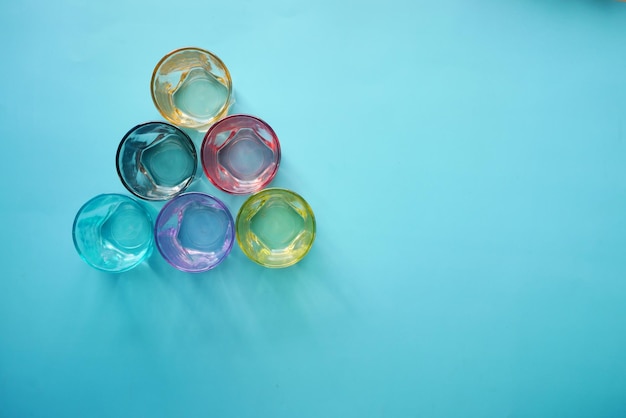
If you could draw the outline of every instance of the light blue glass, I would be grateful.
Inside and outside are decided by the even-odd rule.
[[[118,194],[102,194],[93,198],[83,205],[76,215],[73,226],[73,238],[76,249],[85,262],[97,269],[108,272],[121,272],[129,270],[138,265],[151,254],[154,242],[153,233],[153,219],[147,208],[141,203],[130,197]]]

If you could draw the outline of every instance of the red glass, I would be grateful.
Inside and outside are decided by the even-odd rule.
[[[267,186],[273,179],[278,169],[281,156],[279,140],[273,129],[264,121],[256,117],[248,115],[231,115],[217,122],[206,133],[201,149],[201,158],[204,172],[209,180],[218,188],[228,193],[235,194],[248,194],[256,192]]]

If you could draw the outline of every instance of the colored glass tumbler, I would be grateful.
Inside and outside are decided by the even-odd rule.
[[[256,117],[247,115],[233,115],[224,118],[216,123],[207,131],[201,147],[201,159],[204,172],[208,179],[218,188],[228,193],[235,194],[249,194],[260,190],[267,186],[273,179],[279,167],[281,155],[280,144],[277,136],[273,129],[264,121]]]
[[[167,200],[183,192],[193,181],[197,168],[197,154],[194,144],[187,134],[175,126],[162,122],[148,122],[134,127],[124,136],[117,150],[116,161],[117,172],[124,186],[133,194],[143,199],[150,200]]]
[[[253,261],[265,267],[276,268],[288,267],[300,261],[309,251],[314,241],[316,233],[316,221],[312,210],[308,203],[299,195],[286,189],[271,188],[263,190],[249,197],[238,212],[236,223],[236,234],[238,243],[244,253]]]
[[[165,260],[174,267],[185,272],[202,272],[212,269],[222,262],[230,252],[235,239],[234,222],[232,216],[225,204],[215,197],[206,194],[193,192],[183,194],[173,199],[164,206],[157,217],[155,228],[155,237],[157,248]]]
[[[140,203],[129,197],[117,194],[102,194],[91,199],[81,207],[75,218],[73,226],[73,239],[75,247],[82,259],[94,268],[108,272],[121,272],[129,270],[136,266],[144,260],[151,254],[153,247],[153,222],[152,217],[146,208]]]
[[[216,56],[210,52],[199,48],[188,47],[174,50],[161,59],[153,71],[151,82],[151,93],[154,104],[163,117],[175,125],[199,130],[203,130],[227,114],[229,108],[233,101],[231,76],[225,64]]]

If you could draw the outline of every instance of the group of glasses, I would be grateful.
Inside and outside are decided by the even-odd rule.
[[[309,251],[315,238],[315,217],[309,204],[298,194],[286,189],[266,188],[276,175],[281,159],[280,143],[275,132],[266,122],[254,116],[241,114],[226,116],[233,101],[232,82],[228,69],[220,59],[209,51],[197,48],[183,48],[168,53],[155,67],[151,82],[152,97],[155,105],[167,122],[148,122],[133,127],[121,140],[116,157],[116,166],[121,182],[134,197],[118,194],[101,194],[84,203],[74,219],[73,238],[77,253],[92,267],[107,272],[122,272],[132,269],[149,257],[155,245],[164,259],[175,268],[187,272],[203,272],[216,267],[228,256],[236,239],[245,256],[265,267],[278,268],[291,266],[301,260]],[[241,207],[235,221],[225,203],[210,194],[185,191],[194,180],[198,171],[198,153],[192,139],[180,128],[188,128],[206,132],[200,150],[200,161],[203,173],[215,187],[232,195],[250,195]],[[143,201],[167,201],[158,213]]]

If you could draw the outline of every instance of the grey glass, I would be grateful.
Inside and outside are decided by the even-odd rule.
[[[125,135],[120,144],[117,152],[116,161],[117,171],[122,182],[129,191],[140,198],[148,200],[167,200],[181,193],[190,185],[194,178],[197,166],[197,154],[194,144],[187,134],[173,125],[163,122],[148,122],[134,127]]]

